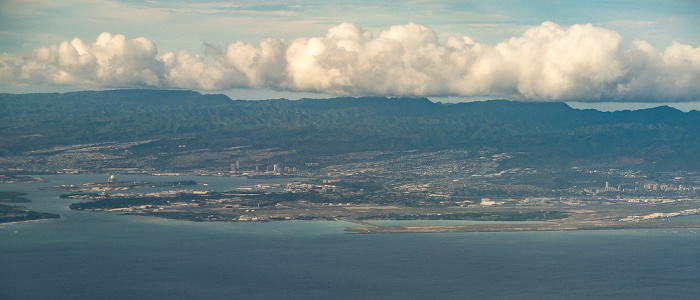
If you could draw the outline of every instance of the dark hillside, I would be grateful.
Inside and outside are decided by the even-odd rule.
[[[17,155],[26,151],[50,148],[55,146],[112,141],[130,141],[169,138],[184,138],[191,148],[221,149],[238,146],[295,150],[298,155],[318,155],[373,150],[424,150],[457,149],[477,150],[490,147],[502,152],[522,152],[521,159],[510,163],[537,165],[605,164],[613,166],[631,164],[641,167],[690,169],[700,167],[700,113],[694,111],[686,113],[667,107],[633,111],[605,112],[573,109],[564,103],[533,103],[498,100],[453,104],[434,103],[424,98],[391,98],[379,97],[254,101],[232,100],[222,95],[204,95],[189,91],[129,90],[114,90],[43,94],[0,94],[0,155]],[[136,152],[159,151],[142,145]]]

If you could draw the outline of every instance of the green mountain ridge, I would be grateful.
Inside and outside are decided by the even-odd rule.
[[[607,165],[614,167],[634,166],[640,168],[689,170],[700,167],[700,111],[684,112],[665,106],[642,110],[607,112],[574,109],[562,102],[521,102],[502,100],[449,104],[435,103],[425,98],[343,97],[330,99],[270,100],[232,100],[224,95],[203,95],[194,91],[150,90],[110,90],[41,94],[0,94],[0,156],[20,155],[29,151],[67,145],[114,141],[124,142],[151,139],[187,138],[177,141],[187,145],[188,149],[221,149],[240,146],[292,150],[297,156],[313,156],[365,151],[388,151],[461,149],[475,151],[486,148],[494,148],[501,152],[523,153],[507,164],[548,166]],[[163,144],[153,143],[132,148],[134,154],[163,151]]]

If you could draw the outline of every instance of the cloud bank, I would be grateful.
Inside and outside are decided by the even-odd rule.
[[[342,24],[328,30],[325,36],[287,40],[267,38],[254,45],[241,42],[232,43],[223,48],[205,44],[205,52],[200,55],[183,51],[158,54],[154,43],[145,38],[127,39],[124,35],[103,33],[90,45],[78,39],[35,50],[21,57],[9,53],[0,54],[0,85],[8,86],[25,85],[74,85],[78,86],[180,88],[212,91],[243,88],[314,92],[341,95],[444,96],[481,96],[543,101],[700,101],[700,48],[673,42],[665,51],[656,50],[648,42],[636,40],[625,50],[621,37],[617,32],[587,24],[564,28],[554,23],[547,22],[529,29],[522,36],[509,38],[493,46],[476,42],[468,36],[453,36],[441,41],[435,31],[413,23],[392,27],[376,35],[353,24]]]

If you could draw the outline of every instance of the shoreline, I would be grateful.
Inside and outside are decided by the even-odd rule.
[[[656,229],[700,229],[700,222],[634,223],[590,222],[539,224],[483,224],[461,225],[428,225],[402,226],[378,225],[367,222],[360,223],[352,222],[361,225],[365,225],[365,227],[346,227],[344,231],[366,234],[416,233],[438,233],[461,232],[511,232],[534,231],[565,231],[588,230],[623,230]]]
[[[19,221],[1,222],[0,221],[0,226],[8,224],[26,223],[31,222],[41,221],[53,219],[61,219],[59,218],[39,218],[41,219],[36,219]]]

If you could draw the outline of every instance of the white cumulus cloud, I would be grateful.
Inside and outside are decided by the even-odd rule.
[[[162,64],[156,57],[156,46],[146,38],[139,38],[128,40],[122,35],[113,35],[109,33],[102,33],[93,44],[84,44],[81,40],[76,38],[69,42],[63,42],[58,45],[36,49],[21,58],[10,54],[4,54],[0,62],[0,77],[6,79],[5,84],[27,84],[32,85],[68,84],[89,85],[111,87],[150,86],[161,86],[163,69]]]
[[[133,87],[184,88],[202,90],[221,90],[243,88],[320,92],[340,95],[444,96],[481,96],[550,101],[576,100],[589,101],[700,101],[700,47],[674,43],[661,52],[645,41],[635,41],[625,50],[621,37],[617,32],[588,24],[562,27],[549,21],[526,31],[523,35],[507,39],[495,45],[482,44],[467,36],[454,36],[441,40],[435,31],[414,23],[392,27],[376,35],[353,24],[341,24],[329,29],[325,36],[299,38],[292,40],[265,38],[256,45],[236,41],[222,48],[206,44],[203,55],[183,51],[158,55],[155,44],[145,38],[127,39],[123,35],[101,34],[93,44],[86,44],[78,39],[35,50],[23,56],[5,53],[0,55],[0,85],[87,85],[103,87]]]
[[[517,91],[527,98],[540,99],[594,99],[608,95],[625,73],[623,61],[624,55],[621,36],[615,32],[590,25],[576,25],[565,29],[553,23],[547,22],[538,27],[527,30],[521,37],[508,39],[496,45],[495,48],[507,65],[516,67],[510,71],[517,74]]]

